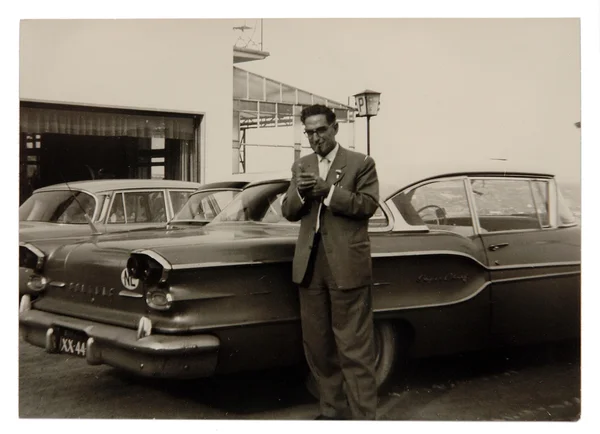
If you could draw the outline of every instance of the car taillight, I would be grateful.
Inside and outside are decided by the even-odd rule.
[[[162,290],[151,290],[146,293],[146,302],[149,307],[156,310],[167,310],[171,308],[173,300],[173,298],[171,294]]]
[[[154,259],[144,255],[132,254],[127,263],[127,268],[130,276],[139,279],[148,284],[158,283],[161,279],[163,274],[163,266]]]
[[[23,244],[19,246],[19,266],[25,268],[31,269],[40,272],[43,268],[45,258],[45,254],[34,246],[27,244]]]
[[[139,250],[131,253],[127,263],[127,270],[130,276],[141,280],[146,286],[146,303],[150,308],[163,311],[171,308],[173,301],[173,296],[168,292],[166,283],[169,272],[172,268],[171,264],[164,258],[155,252],[150,250]]]

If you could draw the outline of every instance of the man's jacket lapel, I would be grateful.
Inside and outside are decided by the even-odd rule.
[[[340,181],[344,175],[344,169],[346,166],[346,159],[347,161],[346,151],[341,145],[338,149],[336,156],[330,167],[327,178],[327,181],[334,184]]]

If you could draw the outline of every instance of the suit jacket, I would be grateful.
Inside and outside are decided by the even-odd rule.
[[[327,259],[333,276],[339,289],[349,289],[371,284],[372,274],[370,241],[368,234],[368,220],[377,210],[379,198],[379,185],[374,160],[370,157],[360,153],[348,150],[340,146],[328,173],[327,181],[336,185],[328,207],[323,206],[320,230],[321,238],[323,242]],[[302,282],[305,275],[313,246],[320,201],[308,198],[303,203],[296,186],[295,175],[301,162],[307,172],[319,173],[317,154],[310,154],[294,162],[292,166],[292,180],[282,203],[282,214],[290,221],[301,221],[301,225],[293,262],[293,281],[298,284]]]

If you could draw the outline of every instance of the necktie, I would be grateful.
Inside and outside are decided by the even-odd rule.
[[[319,176],[324,180],[326,180],[329,169],[329,161],[326,157],[320,158],[319,167]],[[323,199],[321,199],[319,203],[319,207],[318,212],[316,226],[316,232],[318,232],[320,228],[320,224],[321,216],[323,205]]]

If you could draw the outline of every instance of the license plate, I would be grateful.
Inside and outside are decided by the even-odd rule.
[[[86,349],[87,335],[82,332],[68,329],[60,328],[57,334],[59,353],[72,355],[80,357],[86,357]]]

